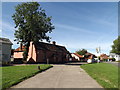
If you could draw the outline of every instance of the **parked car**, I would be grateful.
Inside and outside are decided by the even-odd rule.
[[[92,59],[88,59],[87,62],[88,63],[92,63]]]
[[[100,60],[98,58],[94,58],[96,63],[100,63]]]
[[[87,63],[99,63],[101,61],[97,58],[93,58],[95,59],[89,59],[88,58]]]

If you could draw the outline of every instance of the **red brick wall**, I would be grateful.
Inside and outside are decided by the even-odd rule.
[[[45,63],[47,63],[47,58],[49,61],[49,63],[63,63],[69,61],[69,58],[66,58],[66,53],[59,52],[49,51],[37,50],[37,58],[36,62]],[[45,52],[46,54],[46,59],[45,56]]]
[[[37,50],[37,53],[36,62],[43,63],[45,63],[44,56],[45,55],[43,51],[41,50]]]

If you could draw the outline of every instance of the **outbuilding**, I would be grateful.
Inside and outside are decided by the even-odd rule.
[[[0,61],[2,61],[2,64],[6,64],[10,62],[11,60],[11,54],[12,42],[7,38],[0,38],[0,58],[1,60]]]
[[[116,61],[120,61],[120,55],[114,53],[110,53],[109,57],[111,58],[115,58]]]

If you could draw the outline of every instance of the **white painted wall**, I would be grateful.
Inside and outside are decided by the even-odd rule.
[[[116,55],[113,57],[117,60],[115,61],[119,61],[120,59],[120,55]]]
[[[80,60],[80,58],[74,54],[73,53],[70,55],[76,59],[78,59],[79,62]]]
[[[14,52],[14,56],[13,54],[14,59],[21,58],[22,60],[23,56],[23,52]]]
[[[120,61],[120,55],[114,53],[110,53],[110,57],[109,55],[110,58],[115,58],[117,60],[115,61]]]

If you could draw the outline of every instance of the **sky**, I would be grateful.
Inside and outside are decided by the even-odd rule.
[[[101,53],[104,53],[109,54],[109,53],[111,49],[111,45],[112,45],[114,40],[117,38],[118,34],[118,3],[116,2],[40,2],[41,7],[44,9],[45,9],[47,16],[52,16],[52,22],[55,27],[55,28],[52,33],[47,34],[52,38],[51,41],[56,41],[56,44],[64,46],[72,53],[76,51],[81,49],[85,49],[92,53],[96,54],[96,48],[99,47],[101,48]],[[15,24],[11,17],[15,12],[15,6],[18,4],[20,4],[20,2],[3,2],[2,5],[2,37],[9,38],[13,43],[13,44],[12,48],[16,48],[20,46],[14,41]],[[1,29],[0,31],[1,33]]]

